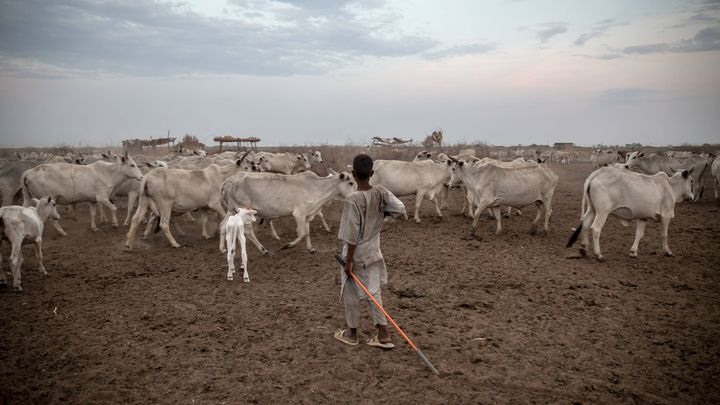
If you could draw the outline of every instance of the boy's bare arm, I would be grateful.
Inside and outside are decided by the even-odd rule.
[[[347,247],[348,247],[345,267],[345,271],[349,277],[352,270],[352,266],[356,245],[351,244],[347,242]]]

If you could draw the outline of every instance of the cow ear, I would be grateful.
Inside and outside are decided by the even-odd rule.
[[[144,164],[149,168],[153,168],[154,166],[150,163],[148,162]]]
[[[684,178],[688,178],[689,174],[689,171],[687,170],[683,170],[682,173],[682,177]]]
[[[344,173],[340,173],[339,177],[342,181],[343,180],[345,179],[345,175]]]
[[[338,173],[338,172],[331,168],[328,168],[328,172],[332,175],[337,175]]]
[[[49,196],[47,198],[47,202],[50,203],[52,198],[53,197]]]
[[[460,161],[459,164],[460,167],[463,167],[465,162],[464,161]]]
[[[643,157],[644,156],[644,152],[639,152],[637,156],[639,157]]]

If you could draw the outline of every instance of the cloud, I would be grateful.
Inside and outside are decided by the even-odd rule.
[[[536,32],[537,37],[539,38],[541,43],[545,43],[554,36],[564,33],[568,31],[568,24],[564,22],[549,22],[541,25],[543,28]]]
[[[716,51],[720,50],[720,26],[704,28],[698,31],[693,38],[684,40],[671,44],[664,43],[646,44],[626,47],[621,51],[625,54],[638,54],[643,55],[657,53],[680,53],[697,52]]]
[[[497,45],[492,43],[479,43],[477,44],[461,45],[438,51],[431,52],[427,52],[421,55],[426,59],[435,60],[458,56],[461,56],[471,54],[482,54],[491,52],[497,48]]]
[[[227,6],[227,17],[208,17],[195,12],[184,3],[146,0],[118,0],[111,2],[98,2],[90,0],[63,0],[50,3],[40,0],[13,1],[0,0],[0,55],[3,67],[24,65],[18,61],[35,61],[36,66],[49,65],[62,69],[149,76],[187,74],[228,74],[273,75],[318,74],[362,61],[365,57],[396,57],[421,54],[437,46],[439,42],[423,36],[407,34],[397,30],[397,23],[401,17],[383,8],[385,2],[377,0],[353,1],[294,0],[280,1],[236,0]]]
[[[610,28],[617,26],[625,25],[627,23],[618,22],[611,18],[599,22],[594,26],[590,32],[584,33],[577,38],[574,43],[577,46],[584,46],[586,42],[591,39],[599,37],[606,33]]]

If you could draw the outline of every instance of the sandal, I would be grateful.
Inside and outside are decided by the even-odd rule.
[[[395,347],[395,345],[391,342],[380,342],[377,336],[372,337],[367,343],[369,346],[382,348],[383,349],[391,349]]]
[[[346,333],[347,329],[340,329],[334,333],[334,338],[339,341],[351,346],[355,346],[359,344],[359,340],[353,340],[345,336],[345,331]]]

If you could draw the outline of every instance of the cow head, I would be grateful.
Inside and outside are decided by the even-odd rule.
[[[306,170],[310,170],[310,163],[308,157],[304,154],[299,154],[301,155],[297,155],[298,164],[301,168]]]
[[[336,176],[339,180],[339,188],[340,194],[344,197],[357,190],[357,185],[354,180],[352,176],[347,172],[342,172],[338,174],[332,174],[332,171],[330,176]]]
[[[323,163],[323,158],[322,160],[321,152],[316,150],[317,151],[309,151],[309,152],[305,154],[309,159],[310,160],[315,163]]]
[[[43,197],[35,203],[36,209],[40,218],[43,222],[49,218],[55,220],[59,220],[60,216],[56,208],[56,201],[50,197]]]
[[[257,211],[253,209],[238,207],[240,208],[236,208],[236,213],[235,215],[240,217],[242,222],[245,224],[251,224],[251,223],[256,221],[256,217]]]
[[[449,185],[452,186],[457,183],[461,182],[463,179],[463,170],[469,165],[463,160],[458,160],[454,158],[450,157],[447,163],[451,169],[451,175]]]
[[[675,172],[671,178],[670,176],[670,183],[674,193],[676,202],[683,201],[689,201],[694,199],[693,188],[694,179],[692,175],[693,168],[688,169]]]
[[[126,154],[120,159],[120,173],[124,176],[129,178],[133,178],[137,180],[142,180],[143,175],[135,161]]]
[[[643,152],[636,151],[627,155],[625,168],[630,169],[640,165],[641,161],[641,159],[645,156]]]

